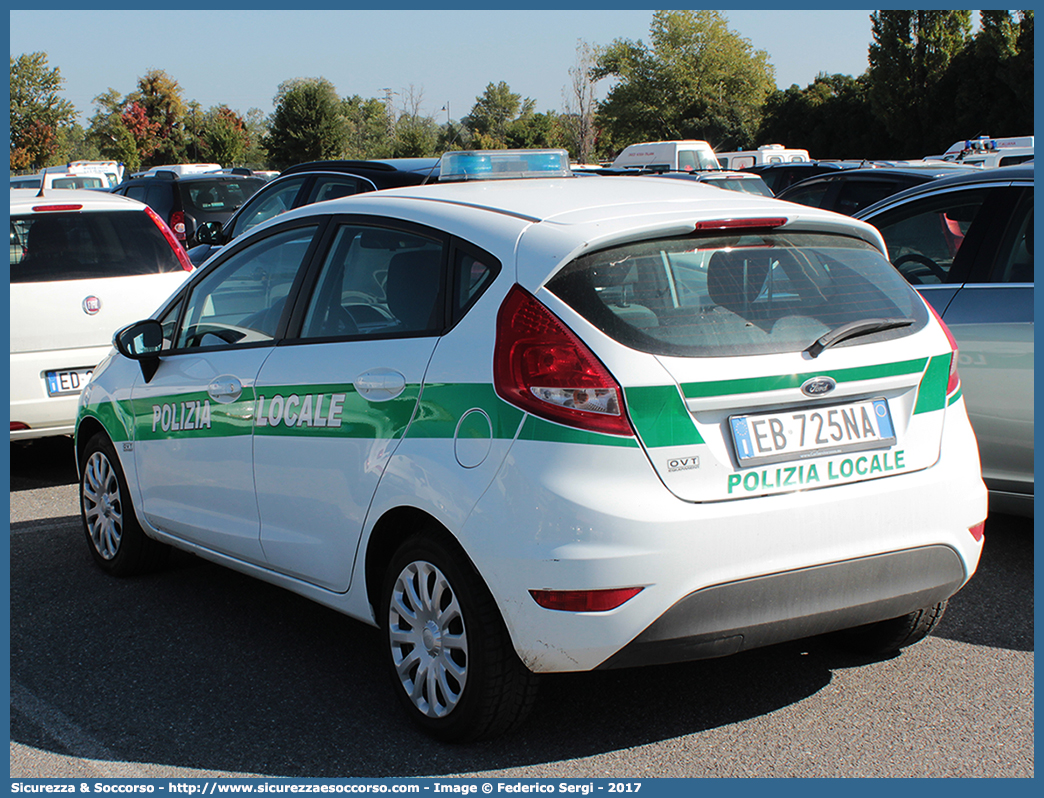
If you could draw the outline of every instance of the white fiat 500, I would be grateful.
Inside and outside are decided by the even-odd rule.
[[[166,224],[146,204],[98,191],[66,189],[44,191],[19,189],[10,191],[10,437],[12,442],[73,433],[79,394],[96,364],[109,353],[114,332],[154,309],[182,284],[194,267]]]
[[[499,734],[520,722],[534,701],[536,675],[695,660],[829,632],[843,643],[870,652],[893,652],[922,638],[938,623],[948,598],[971,578],[980,557],[987,502],[948,331],[889,263],[878,231],[850,218],[761,197],[637,177],[575,179],[557,154],[508,152],[444,155],[439,185],[386,190],[303,207],[263,224],[222,251],[149,319],[123,329],[81,397],[76,442],[86,540],[99,567],[118,576],[157,567],[171,545],[275,583],[382,629],[394,689],[415,721],[438,738],[459,740]]]

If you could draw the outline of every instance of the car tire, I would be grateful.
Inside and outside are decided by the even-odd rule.
[[[80,464],[80,496],[81,516],[89,549],[97,565],[112,576],[131,576],[155,570],[165,563],[169,554],[169,547],[147,537],[136,518],[126,480],[115,449],[106,434],[99,432],[90,438],[83,452]]]
[[[417,535],[404,542],[390,561],[382,593],[381,621],[394,689],[414,723],[430,735],[447,742],[464,742],[501,735],[516,727],[528,714],[536,698],[537,676],[526,668],[516,654],[492,596],[464,553],[456,545],[432,535]]]
[[[944,614],[948,602],[944,601],[899,617],[841,631],[835,634],[834,639],[840,647],[855,653],[878,656],[892,654],[923,639],[937,627]]]

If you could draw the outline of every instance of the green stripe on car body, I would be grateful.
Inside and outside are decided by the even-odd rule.
[[[650,448],[666,446],[703,444],[704,440],[696,427],[692,418],[676,385],[661,386],[643,386],[624,389],[626,405],[631,420],[644,444]]]
[[[808,380],[817,377],[830,377],[838,383],[878,379],[916,373],[924,371],[929,358],[919,358],[911,360],[868,366],[805,373],[701,382],[683,383],[681,387],[686,399],[707,398],[726,395],[755,393],[798,388]]]

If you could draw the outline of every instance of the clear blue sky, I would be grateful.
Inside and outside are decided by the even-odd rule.
[[[93,113],[92,100],[111,87],[123,95],[135,90],[137,78],[152,68],[164,70],[182,86],[184,99],[200,103],[204,109],[223,103],[243,114],[255,107],[269,115],[279,83],[295,77],[324,77],[332,82],[341,96],[385,97],[385,88],[395,92],[391,100],[399,109],[410,92],[421,100],[419,111],[445,122],[445,104],[455,120],[467,114],[488,83],[506,81],[513,91],[536,101],[536,111],[562,110],[569,69],[575,62],[578,40],[601,46],[620,38],[648,41],[652,10],[390,10],[217,11],[186,9],[178,11],[18,10],[10,11],[10,55],[43,51],[66,80],[63,96],[74,104],[85,122]],[[808,85],[819,72],[859,75],[866,70],[871,31],[869,10],[751,11],[725,11],[731,29],[768,54],[780,88]],[[608,86],[603,80],[600,97]]]

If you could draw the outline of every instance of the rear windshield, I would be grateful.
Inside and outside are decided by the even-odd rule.
[[[848,346],[909,335],[927,324],[927,312],[919,297],[876,249],[861,240],[835,235],[791,233],[768,234],[673,238],[633,243],[587,255],[566,266],[546,287],[606,334],[629,347],[652,354],[699,357],[714,357],[803,351],[824,334],[850,322],[868,319],[903,320],[911,323],[839,342],[836,346]]]
[[[190,213],[203,213],[226,212],[230,213],[238,208],[266,182],[259,178],[245,178],[237,181],[222,180],[192,180],[181,182],[182,199],[186,211]]]
[[[10,221],[10,283],[44,282],[176,272],[183,268],[173,249],[155,223],[143,212],[134,210],[79,213],[45,213],[12,217]]]

